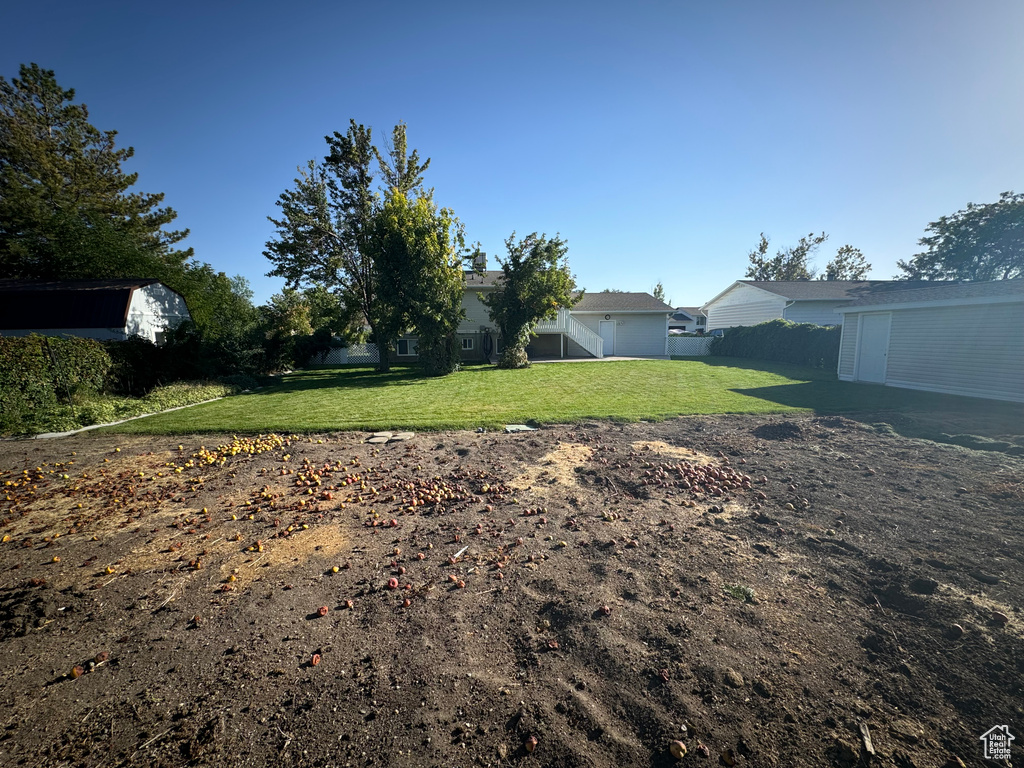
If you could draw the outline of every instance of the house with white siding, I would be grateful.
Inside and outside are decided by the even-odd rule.
[[[835,310],[873,292],[922,286],[924,281],[834,281],[818,280],[772,281],[738,280],[700,308],[707,314],[707,331],[739,326],[750,326],[782,318],[790,322],[823,325],[839,325],[841,321]]]
[[[105,340],[124,340],[131,336],[139,336],[161,344],[167,331],[191,317],[183,296],[156,279],[146,279],[40,281],[0,279],[0,336],[26,336],[32,333],[47,336],[74,336]]]
[[[669,335],[687,333],[702,333],[706,330],[707,317],[700,307],[676,307],[674,312],[669,322]]]
[[[971,283],[947,283],[909,290],[885,291],[867,295],[836,310],[842,318],[842,333],[838,369],[838,379],[1024,403],[1024,279]]]
[[[532,359],[547,358],[601,358],[611,356],[667,357],[668,322],[674,308],[646,293],[585,293],[571,310],[559,309],[555,318],[539,322],[526,352]],[[500,351],[501,340],[484,304],[479,297],[496,289],[503,273],[499,270],[466,271],[462,305],[465,315],[458,330],[463,360],[493,360]],[[398,341],[395,359],[400,362],[416,360],[418,351],[415,337],[407,336]]]

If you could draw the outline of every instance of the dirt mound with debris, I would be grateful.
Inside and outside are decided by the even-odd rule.
[[[980,736],[996,724],[1020,722],[1024,697],[1024,534],[1020,522],[1024,461],[1004,453],[968,450],[871,431],[845,419],[718,417],[625,425],[596,423],[512,435],[463,433],[418,435],[406,442],[368,445],[364,435],[145,438],[83,435],[65,440],[0,444],[0,628],[1,764],[86,765],[667,766],[683,762],[710,766],[928,766],[982,762]]]

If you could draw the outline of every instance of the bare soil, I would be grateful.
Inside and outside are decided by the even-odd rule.
[[[906,438],[839,417],[745,417],[683,418],[659,423],[561,425],[521,434],[438,433],[376,447],[358,433],[282,439],[153,438],[92,435],[0,445],[0,765],[60,766],[672,766],[899,766],[985,765],[979,735],[1004,723],[1024,741],[1024,458]],[[674,739],[687,747],[681,762],[669,752]]]

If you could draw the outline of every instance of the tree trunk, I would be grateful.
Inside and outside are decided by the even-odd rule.
[[[390,354],[391,352],[390,344],[385,340],[379,340],[375,343],[378,350],[379,361],[376,367],[376,371],[384,373],[390,372],[391,368]]]

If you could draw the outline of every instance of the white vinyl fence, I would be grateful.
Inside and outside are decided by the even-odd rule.
[[[348,347],[336,348],[332,349],[327,353],[314,356],[310,362],[314,365],[368,364],[375,364],[379,362],[379,353],[375,344],[356,344]]]
[[[713,338],[709,336],[697,337],[675,336],[668,336],[668,354],[671,356],[708,356],[710,353],[710,348]]]

